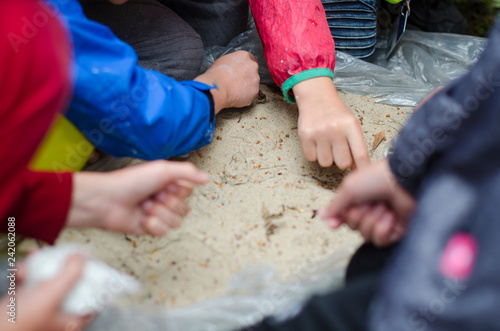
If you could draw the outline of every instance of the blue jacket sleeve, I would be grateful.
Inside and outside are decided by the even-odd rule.
[[[188,153],[210,143],[213,136],[215,116],[212,96],[209,91],[212,87],[203,83],[192,81],[179,82],[158,72],[147,70],[137,65],[137,56],[132,47],[118,39],[107,27],[86,18],[77,0],[50,0],[59,10],[69,27],[74,45],[76,68],[75,92],[67,116],[97,148],[117,157],[127,156],[146,159],[161,159]]]

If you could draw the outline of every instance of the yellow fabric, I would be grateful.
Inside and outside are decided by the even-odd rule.
[[[62,115],[58,115],[48,134],[44,138],[30,164],[30,169],[40,171],[62,172],[69,171],[76,171],[81,170],[94,150],[94,147],[78,129]]]

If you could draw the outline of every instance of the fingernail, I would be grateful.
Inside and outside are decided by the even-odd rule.
[[[209,181],[211,179],[211,175],[210,174],[205,172],[201,172],[201,175],[200,175],[204,181]]]
[[[169,184],[168,186],[167,184],[166,190],[167,192],[172,193],[176,193],[178,190],[178,186],[174,184]]]
[[[160,236],[166,234],[167,230],[167,226],[157,217],[154,216],[149,219],[148,224],[148,228],[149,232],[153,235]]]
[[[369,208],[369,205],[365,204],[363,204],[359,206],[359,210],[363,213],[367,212]]]
[[[150,200],[145,200],[147,201],[143,202],[142,206],[143,208],[146,212],[150,212],[153,208],[154,203]]]
[[[156,199],[161,202],[164,202],[166,200],[167,196],[168,195],[164,192],[161,192],[157,194]]]
[[[384,225],[390,222],[392,218],[392,215],[388,213],[384,215],[380,221],[380,222],[384,224]]]
[[[342,224],[341,221],[335,218],[331,218],[327,220],[326,219],[326,223],[330,228],[335,229],[339,227]]]

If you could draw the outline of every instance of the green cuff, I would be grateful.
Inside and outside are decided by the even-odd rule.
[[[388,2],[392,4],[396,4],[404,0],[386,0],[386,2]]]
[[[289,92],[292,88],[296,84],[305,80],[317,77],[325,76],[329,77],[333,79],[333,71],[328,68],[316,68],[312,69],[306,70],[292,76],[285,81],[282,85],[281,89],[283,93],[285,101],[289,103],[295,103],[295,99],[294,96],[289,94]]]

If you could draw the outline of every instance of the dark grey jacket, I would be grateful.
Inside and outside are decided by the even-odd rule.
[[[408,233],[386,269],[382,279],[382,285],[370,307],[370,329],[379,331],[398,330],[500,330],[500,23],[492,31],[487,49],[468,74],[452,83],[431,99],[414,114],[397,141],[395,153],[390,160],[390,164],[400,183],[418,199],[418,207],[411,220]],[[450,267],[450,251],[462,255],[465,249],[465,255],[452,262]]]

